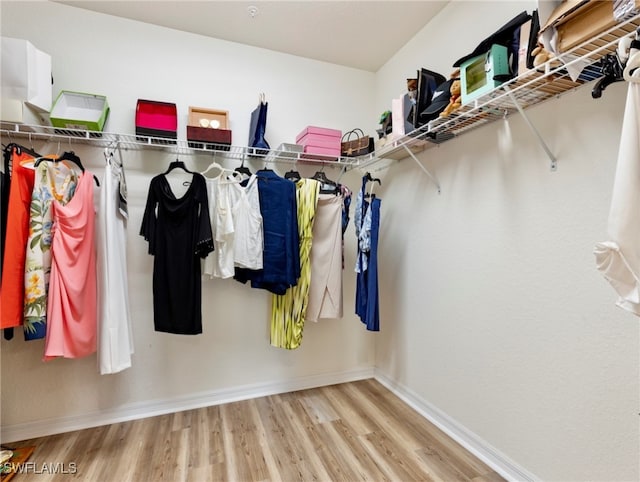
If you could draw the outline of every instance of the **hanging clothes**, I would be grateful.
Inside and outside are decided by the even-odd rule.
[[[7,234],[3,243],[4,257],[2,279],[0,290],[0,329],[22,326],[23,318],[25,288],[24,279],[27,241],[29,237],[29,221],[31,200],[34,186],[35,172],[33,164],[34,158],[18,147],[11,146],[12,170],[10,194],[6,219],[7,227]]]
[[[216,178],[206,178],[207,194],[212,235],[216,249],[206,256],[203,266],[203,273],[210,278],[220,278],[224,279],[234,277],[234,249],[235,225],[233,216],[231,194],[232,184],[238,184],[239,180],[222,178],[223,170]]]
[[[340,192],[342,196],[342,267],[344,270],[344,235],[348,226],[350,219],[350,215],[349,211],[352,197],[352,192],[348,187],[344,185],[340,185]]]
[[[296,182],[297,221],[300,244],[299,248],[301,273],[296,285],[288,288],[284,295],[272,295],[272,308],[270,336],[272,346],[288,349],[297,349],[301,344],[309,294],[309,286],[311,278],[311,271],[310,254],[312,246],[313,229],[320,187],[320,182],[313,179],[301,179]]]
[[[153,286],[154,327],[156,331],[177,334],[202,334],[201,293],[201,262],[214,248],[209,214],[206,183],[205,179],[200,173],[194,173],[186,193],[180,199],[175,196],[165,175],[160,173],[151,180],[140,233],[149,244],[148,253],[154,256]]]
[[[97,291],[95,229],[95,211],[93,199],[93,174],[86,169],[79,180],[73,197],[64,205],[53,199],[51,206],[53,225],[51,247],[52,258],[47,308],[47,326],[45,344],[44,360],[50,360],[57,357],[72,358],[81,358],[96,352],[97,320]]]
[[[343,247],[342,226],[344,221],[343,212],[343,195],[327,194],[320,194],[313,229],[313,244],[310,255],[311,277],[306,320],[316,322],[321,319],[342,318],[343,314],[343,278],[342,274],[343,264]]]
[[[97,219],[97,257],[98,289],[98,365],[101,374],[113,374],[129,368],[132,363],[131,357],[134,352],[134,347],[128,289],[126,241],[126,225],[128,218],[128,211],[126,207],[126,183],[123,166],[115,159],[112,153],[107,152],[104,175],[100,192],[99,207]]]
[[[263,254],[263,269],[253,271],[240,268],[236,269],[235,279],[243,283],[250,281],[253,288],[265,289],[275,294],[283,295],[290,286],[294,286],[300,276],[300,258],[296,200],[296,188],[293,182],[279,176],[272,170],[264,169],[257,172],[259,200],[263,224],[264,247]]]
[[[47,305],[47,297],[51,264],[52,220],[52,213],[51,206],[54,199],[62,205],[70,201],[74,196],[80,173],[76,169],[75,165],[68,165],[64,162],[50,162],[46,161],[39,164],[35,169],[35,181],[30,206],[29,235],[26,248],[26,256],[24,278],[25,293],[24,308],[24,335],[26,340],[40,339],[45,337],[46,331]]]
[[[261,214],[257,175],[253,174],[249,177],[244,186],[240,183],[232,183],[230,194],[235,228],[233,253],[235,266],[251,270],[259,270],[263,268],[263,220]]]
[[[369,331],[379,331],[379,301],[377,255],[381,200],[373,196],[370,202],[365,197],[366,192],[367,176],[363,176],[362,185],[357,197],[354,218],[358,248],[355,270],[357,274],[356,287],[355,311]]]
[[[11,158],[14,152],[13,145],[11,144],[3,150],[3,167],[1,172],[0,170],[0,281],[3,274],[3,267],[5,246],[5,242],[7,226],[7,220],[9,205],[10,188],[11,178],[11,171],[12,167]]]
[[[609,241],[597,243],[594,250],[597,268],[609,282],[619,296],[616,305],[640,317],[640,82],[629,82],[619,150],[608,223]],[[634,75],[640,78],[640,69]]]

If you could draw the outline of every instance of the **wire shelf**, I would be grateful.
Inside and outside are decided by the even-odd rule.
[[[0,134],[4,142],[14,139],[27,139],[64,144],[81,144],[104,148],[118,148],[124,150],[154,150],[174,153],[180,155],[213,155],[225,158],[243,161],[250,159],[261,159],[266,162],[294,164],[299,163],[339,167],[346,171],[356,168],[363,162],[372,158],[374,154],[358,157],[342,157],[336,158],[320,155],[274,149],[268,150],[243,146],[237,146],[204,142],[116,133],[96,132],[78,129],[63,129],[47,126],[21,124],[2,122],[0,126]]]
[[[640,13],[620,23],[585,42],[564,53],[560,57],[564,62],[562,66],[552,67],[558,59],[552,59],[538,67],[541,71],[533,69],[505,83],[471,103],[462,106],[447,117],[438,118],[402,137],[396,139],[376,152],[376,158],[402,159],[408,157],[405,146],[409,147],[413,153],[441,144],[489,123],[506,117],[518,111],[560,96],[594,80],[602,76],[600,69],[597,65],[602,57],[615,52],[619,40],[623,37],[629,37],[635,34],[636,29],[640,27]],[[566,67],[587,64],[576,80],[572,79]],[[364,166],[371,165],[375,160],[363,161]]]
[[[97,147],[111,147],[126,150],[159,150],[184,155],[201,155],[208,154],[236,160],[261,159],[267,162],[296,164],[301,163],[340,167],[345,171],[357,168],[365,168],[383,159],[402,159],[424,150],[456,138],[463,134],[527,108],[560,96],[594,80],[602,75],[596,65],[604,55],[614,53],[620,38],[633,35],[640,26],[640,13],[620,23],[561,55],[564,65],[552,67],[557,59],[551,59],[537,69],[533,69],[505,83],[471,103],[462,106],[447,117],[436,119],[404,136],[391,141],[367,156],[330,158],[324,156],[273,149],[269,150],[202,142],[125,134],[94,132],[85,130],[56,128],[48,126],[17,124],[4,122],[0,123],[0,135],[4,138],[27,138],[52,142],[85,144]],[[567,67],[586,64],[579,77],[574,80],[570,77]]]

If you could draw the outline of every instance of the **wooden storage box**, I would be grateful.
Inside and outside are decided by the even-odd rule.
[[[218,150],[229,151],[232,143],[232,131],[227,129],[219,129],[207,127],[203,127],[188,125],[187,128],[187,138],[189,147],[196,148],[204,148],[214,150]]]
[[[225,130],[229,128],[228,123],[228,111],[189,106],[189,113],[188,126],[194,126],[206,128],[219,129]]]
[[[232,140],[232,131],[228,129],[228,111],[222,110],[210,109],[190,106],[187,130],[187,138],[190,147],[229,151]]]

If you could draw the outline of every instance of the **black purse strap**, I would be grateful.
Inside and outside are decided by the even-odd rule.
[[[341,142],[349,142],[352,135],[356,135],[356,141],[363,137],[364,137],[364,135],[363,131],[359,128],[355,128],[345,133],[342,137]]]

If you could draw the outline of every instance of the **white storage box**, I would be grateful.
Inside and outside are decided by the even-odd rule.
[[[22,124],[21,131],[37,131],[38,128],[25,127],[24,125],[30,126],[47,125],[47,114],[39,111],[31,107],[26,103],[20,100],[14,99],[8,99],[2,98],[0,101],[0,127],[7,129],[13,129],[13,124]]]
[[[0,47],[1,51],[1,80],[0,89],[3,101],[7,99],[12,99],[27,103],[31,107],[41,112],[49,112],[52,104],[51,56],[39,50],[32,44],[25,40],[6,37],[1,37]]]

